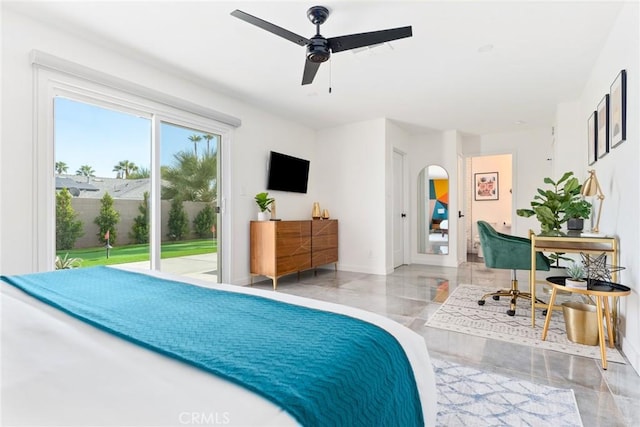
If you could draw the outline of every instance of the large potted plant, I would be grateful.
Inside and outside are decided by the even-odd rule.
[[[544,178],[544,183],[550,185],[552,188],[539,188],[534,198],[530,203],[532,209],[518,209],[516,212],[518,216],[526,217],[530,217],[535,215],[539,222],[543,233],[554,234],[560,235],[562,226],[574,215],[584,218],[588,218],[590,213],[591,204],[582,199],[581,192],[582,187],[578,179],[573,176],[573,172],[570,171],[565,173],[557,182],[548,177]]]
[[[260,221],[264,221],[268,220],[268,212],[270,212],[270,206],[276,199],[268,197],[268,192],[263,192],[256,194],[255,198],[254,198],[259,208],[258,219]]]
[[[585,219],[589,217],[591,210],[591,204],[583,199],[581,193],[582,186],[571,170],[564,173],[557,182],[547,177],[543,181],[551,188],[538,188],[537,192],[530,204],[532,209],[516,209],[517,216],[528,217],[534,216],[539,220],[542,234],[553,235],[562,235],[561,227],[571,219],[577,217]],[[555,266],[559,266],[560,259],[568,259],[560,253],[554,253],[549,256],[554,262]]]

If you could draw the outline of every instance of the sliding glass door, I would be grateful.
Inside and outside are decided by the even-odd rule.
[[[160,254],[162,259],[161,270],[194,276],[217,281],[218,273],[218,184],[219,180],[218,165],[218,154],[221,139],[219,135],[196,129],[162,121],[160,125],[160,150],[161,192],[160,215],[162,245]]]
[[[58,96],[54,100],[54,158],[56,218],[56,268],[87,267],[97,265],[125,264],[129,267],[161,270],[217,282],[219,277],[218,240],[220,225],[218,204],[220,179],[219,156],[222,138],[218,133],[208,131],[184,121],[160,119],[154,112],[127,111],[96,100],[95,104]]]

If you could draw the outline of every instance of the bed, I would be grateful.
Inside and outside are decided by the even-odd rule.
[[[2,308],[2,425],[62,425],[73,426],[96,425],[147,425],[162,426],[185,425],[320,425],[336,405],[330,401],[314,409],[320,418],[305,418],[291,403],[292,399],[308,389],[285,391],[285,402],[280,401],[280,391],[275,392],[276,396],[254,389],[251,381],[246,383],[226,374],[211,375],[218,367],[218,358],[209,367],[184,360],[168,350],[157,349],[143,340],[139,342],[127,335],[128,331],[118,333],[89,319],[79,320],[80,315],[54,299],[59,297],[66,303],[69,297],[60,297],[56,288],[49,295],[33,297],[4,278],[1,284]],[[417,392],[419,409],[425,425],[435,425],[436,409],[435,379],[423,337],[384,317],[349,307],[267,291],[228,285],[211,285],[197,280],[155,272],[136,273],[122,269],[101,267],[101,273],[115,279],[126,273],[141,276],[141,280],[158,281],[193,292],[200,301],[217,292],[235,300],[250,299],[250,303],[284,306],[296,316],[303,310],[334,318],[339,322],[357,320],[366,328],[375,324],[375,334],[389,334],[400,347],[409,364],[415,390],[407,390],[408,395]],[[287,358],[293,351],[283,344],[272,344],[286,349],[284,356],[265,360],[258,357],[250,365],[256,377],[267,377],[278,369],[278,360],[296,374],[291,377],[299,384],[324,382],[330,396],[352,385],[339,383],[346,372],[338,372],[339,379],[305,378]],[[268,344],[278,336],[289,340],[289,333],[299,322],[288,320],[278,325],[284,334],[271,333],[260,341]],[[353,425],[363,417],[374,414],[378,405],[364,403],[366,411],[355,412],[343,424]],[[393,399],[399,390],[383,386],[375,390],[374,396],[382,401]],[[212,353],[230,353],[236,343],[214,341]],[[359,363],[357,359],[340,363],[332,356],[327,360],[316,358],[330,370],[345,363]],[[126,312],[133,297],[128,296],[116,311]],[[250,334],[235,334],[240,342],[256,338]],[[188,325],[187,319],[181,317],[167,324]],[[46,279],[62,277],[56,272],[43,274]],[[204,339],[191,337],[194,349]],[[401,410],[410,404],[408,399],[398,403]],[[352,396],[338,396],[339,402],[348,402]],[[225,310],[236,306],[225,301]],[[322,400],[312,396],[312,405]],[[238,311],[238,319],[243,318],[242,307]],[[375,338],[372,342],[374,348],[381,339]],[[216,329],[209,335],[219,337]],[[144,326],[143,332],[153,328]],[[135,314],[139,308],[130,308]]]

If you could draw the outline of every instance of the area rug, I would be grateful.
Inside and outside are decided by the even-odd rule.
[[[478,306],[477,301],[485,294],[496,290],[473,285],[461,285],[456,288],[442,305],[426,322],[426,326],[504,341],[512,342],[533,347],[557,351],[575,355],[588,357],[600,360],[600,347],[579,344],[569,341],[566,334],[564,318],[561,310],[554,310],[546,340],[542,342],[541,338],[544,321],[543,317],[537,317],[535,329],[531,327],[530,306],[528,301],[521,301],[516,311],[516,315],[512,317],[507,315],[508,302],[503,299],[496,301],[488,297],[484,306]],[[624,358],[617,349],[607,347],[607,358],[608,362],[626,363]]]
[[[432,359],[436,380],[438,403],[437,426],[447,427],[456,426],[528,426],[581,427],[582,423],[573,390],[556,388],[513,379],[500,375],[486,372],[446,361]]]

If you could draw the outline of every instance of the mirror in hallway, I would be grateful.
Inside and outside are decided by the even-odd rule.
[[[423,168],[418,176],[418,253],[446,255],[449,253],[449,177],[447,172],[443,167],[436,165],[430,165]]]

